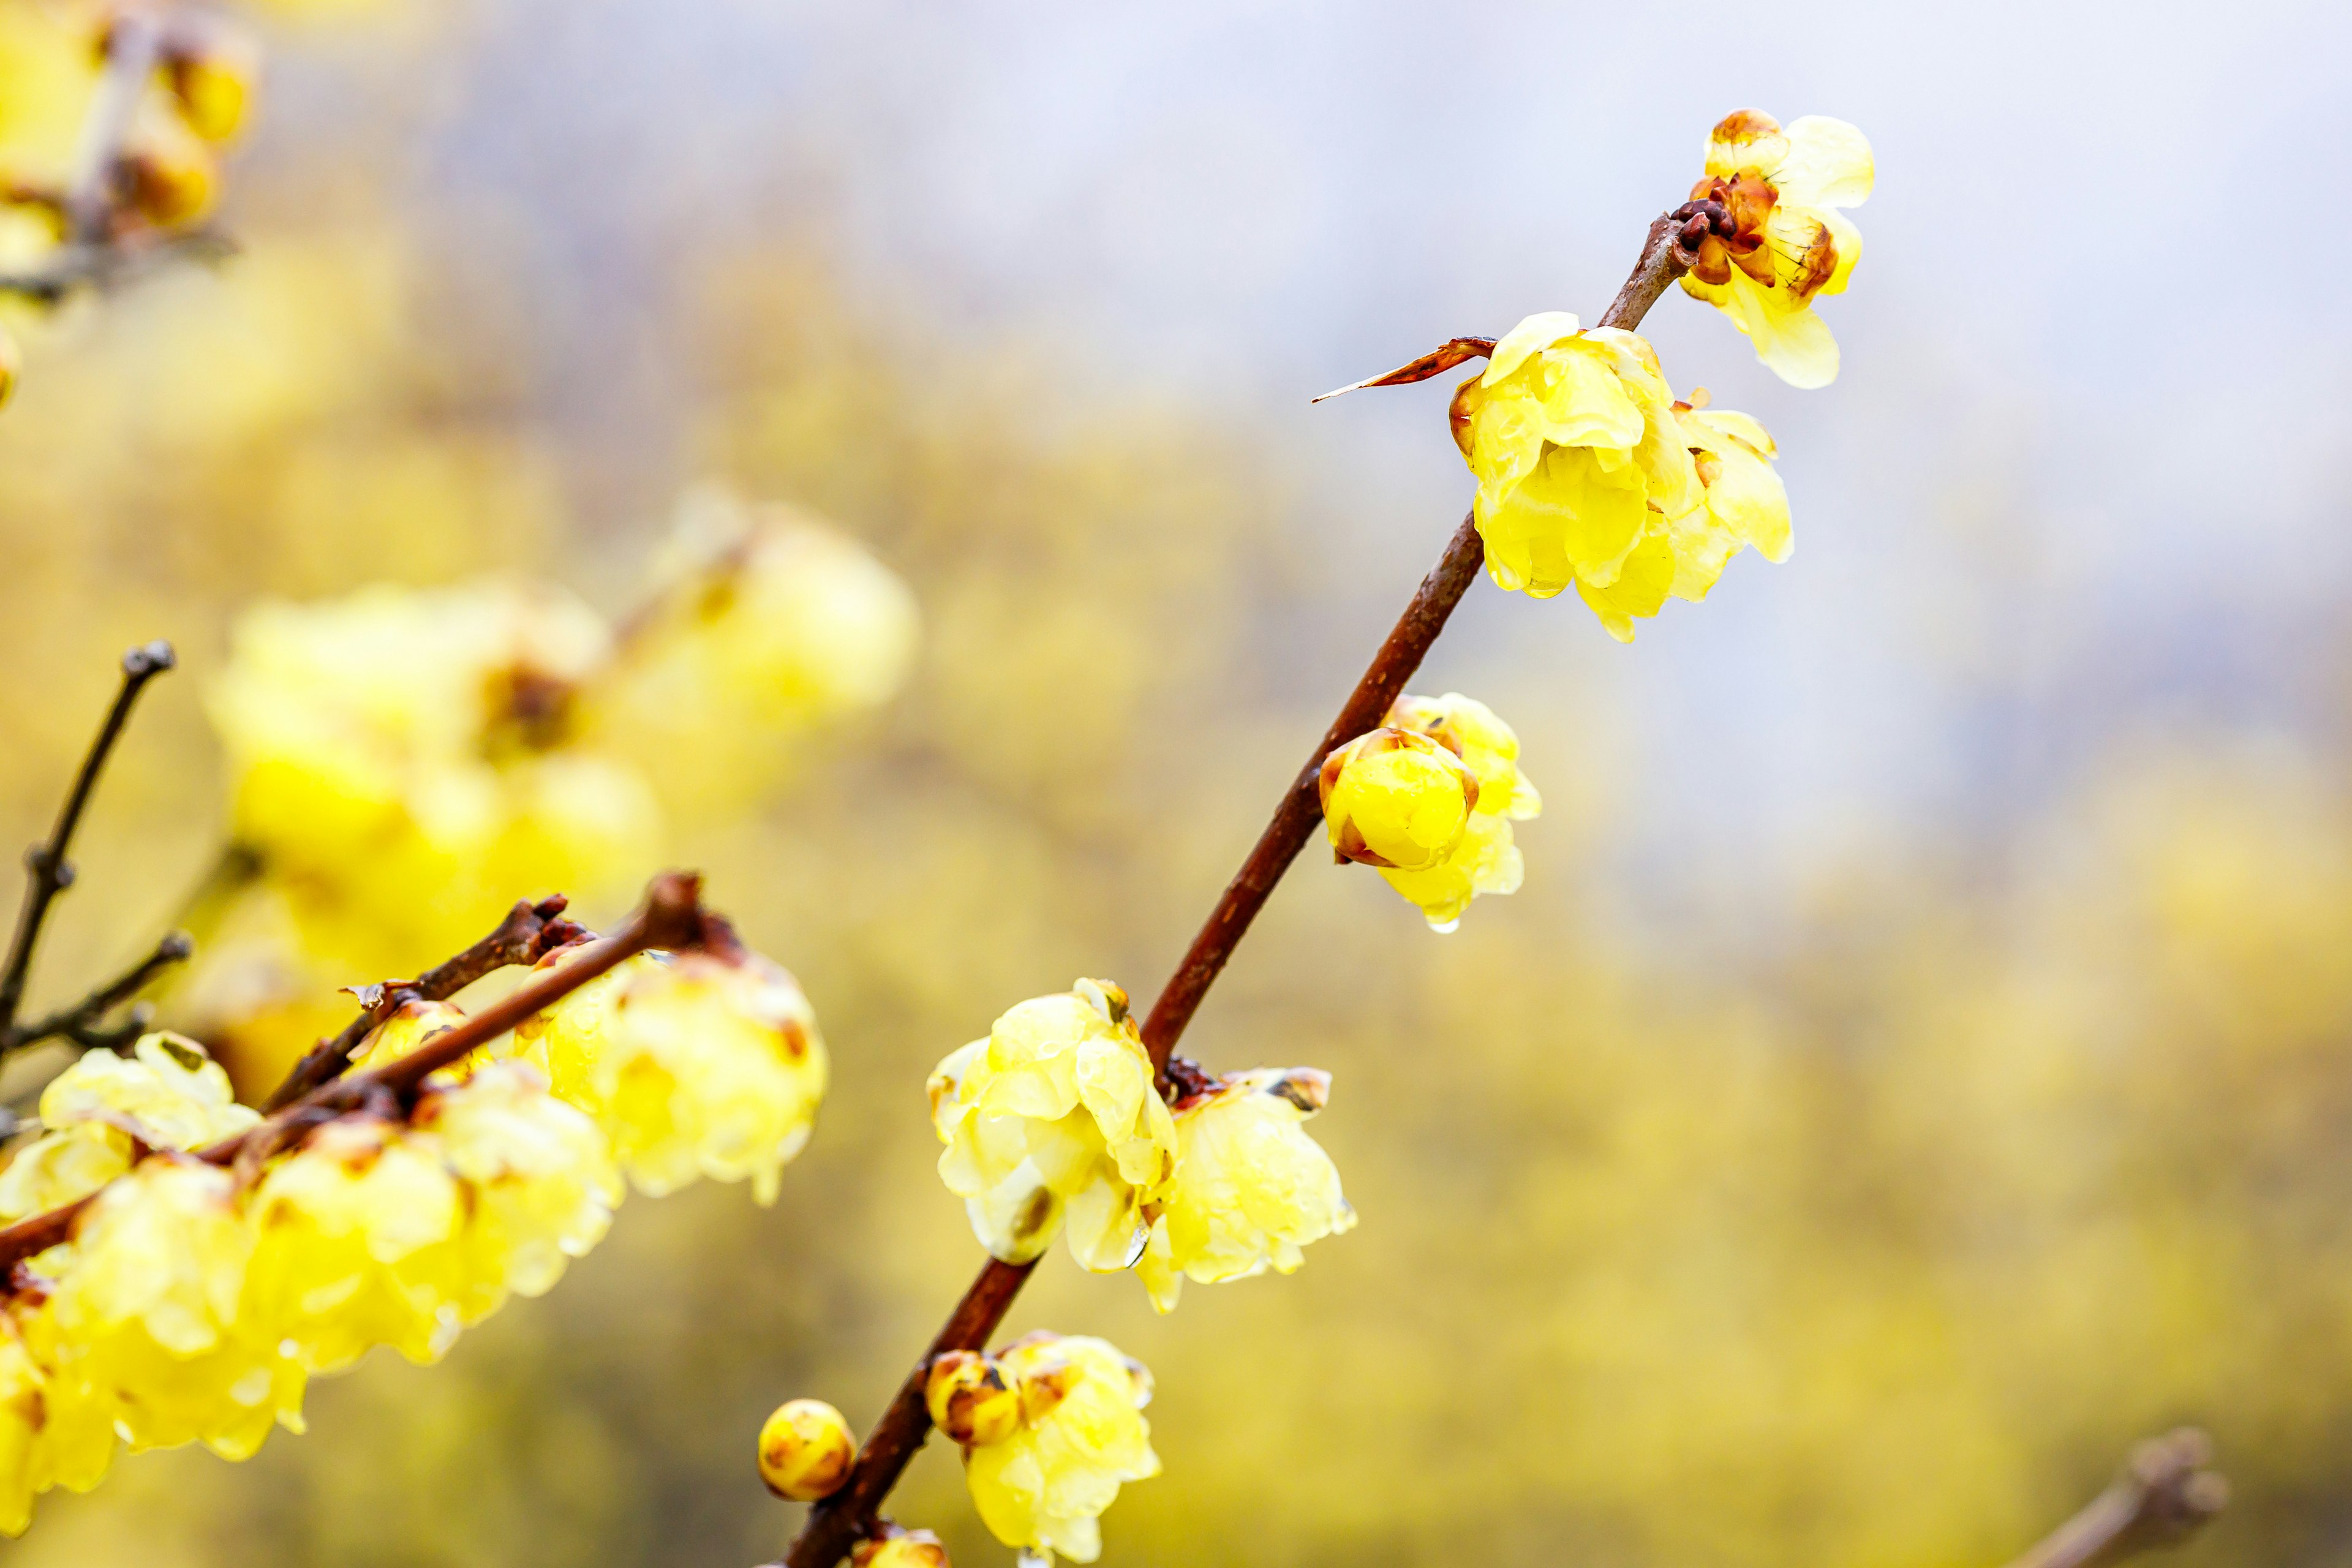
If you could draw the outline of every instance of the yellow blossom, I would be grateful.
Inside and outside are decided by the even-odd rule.
[[[244,1310],[277,1328],[307,1373],[339,1371],[381,1342],[422,1363],[439,1358],[465,1321],[495,1303],[498,1292],[473,1279],[464,1238],[467,1195],[446,1163],[438,1139],[370,1116],[351,1116],[326,1125],[266,1174],[247,1205],[257,1243],[247,1271]]]
[[[1080,980],[1073,991],[1024,1001],[997,1019],[989,1036],[950,1054],[934,1071],[929,1086],[935,1128],[947,1148],[938,1164],[944,1184],[964,1200],[976,1235],[992,1255],[1006,1261],[1024,1262],[1040,1254],[1066,1218],[1070,1251],[1082,1268],[1112,1272],[1132,1266],[1150,1234],[1146,1206],[1160,1198],[1173,1169],[1175,1131],[1122,991],[1106,982]]]
[[[1463,384],[1453,405],[1456,438],[1480,484],[1475,507],[1491,574],[1505,586],[1548,597],[1572,584],[1614,638],[1632,641],[1634,619],[1654,616],[1669,595],[1703,600],[1736,551],[1750,542],[1775,562],[1790,552],[1786,499],[1767,462],[1774,448],[1755,421],[1741,414],[1706,412],[1673,399],[1650,345],[1633,333],[1603,329],[1579,332],[1574,316],[1554,313],[1528,318],[1496,345],[1488,370]]]
[[[407,1056],[433,1037],[463,1022],[467,1016],[463,1009],[448,1002],[413,998],[396,1004],[386,1017],[365,1036],[351,1058],[353,1071],[383,1068]],[[486,1048],[471,1053],[457,1068],[466,1073],[491,1059]]]
[[[827,1079],[827,1058],[813,1010],[790,973],[762,956],[741,951],[636,955],[528,1020],[516,1032],[517,1045],[547,1069],[558,1096],[587,1111],[607,1133],[621,1168],[640,1190],[659,1196],[707,1175],[720,1181],[751,1181],[757,1203],[774,1202],[782,1168],[807,1142]],[[561,966],[576,949],[563,949],[541,961],[541,967]]]
[[[499,1062],[484,1068],[462,1083],[429,1082],[412,1120],[417,1131],[437,1134],[447,1168],[467,1185],[467,1279],[481,1297],[467,1316],[479,1316],[509,1290],[527,1297],[542,1294],[554,1284],[572,1258],[583,1256],[602,1238],[624,1191],[604,1138],[587,1115],[549,1094],[545,1077],[527,1062]]]
[[[789,759],[792,738],[824,721],[876,708],[900,688],[910,669],[918,643],[919,616],[912,595],[900,578],[854,541],[787,506],[749,506],[725,490],[706,487],[682,500],[657,597],[630,626],[611,676],[592,693],[592,722],[598,736],[642,758],[676,807],[697,812],[740,805],[771,784]]]
[[[890,1524],[887,1535],[861,1541],[852,1549],[852,1568],[950,1568],[950,1557],[943,1544],[932,1531],[926,1530],[908,1530]]]
[[[992,1358],[971,1351],[952,1351],[935,1357],[927,1373],[925,1390],[926,1406],[935,1426],[948,1437],[966,1447],[997,1442],[1010,1435],[1021,1419],[1020,1394],[1004,1378],[1002,1368]]]
[[[135,1139],[153,1149],[191,1150],[240,1133],[258,1121],[257,1112],[235,1102],[227,1076],[197,1044],[177,1036],[157,1033],[142,1037],[127,1058],[101,1049],[86,1052],[45,1087],[39,1105],[44,1133],[18,1149],[0,1176],[0,1223],[8,1223],[61,1206],[95,1192],[131,1167]]]
[[[1478,798],[1479,784],[1453,751],[1421,733],[1384,727],[1364,734],[1330,752],[1318,773],[1318,795],[1331,846],[1340,858],[1376,867],[1419,870],[1442,865],[1459,844]]]
[[[1785,128],[1759,110],[1743,109],[1717,124],[1707,142],[1705,174],[1690,192],[1694,200],[1717,201],[1729,215],[1731,235],[1710,234],[1699,247],[1696,264],[1681,279],[1686,291],[1718,307],[1750,338],[1761,361],[1792,386],[1819,387],[1833,380],[1840,363],[1837,344],[1812,308],[1817,297],[1843,292],[1862,247],[1858,232],[1838,208],[1860,205],[1871,193],[1875,176],[1872,150],[1859,130],[1844,121],[1816,116],[1802,117]]]
[[[758,1449],[759,1469],[764,1482],[775,1495],[793,1501],[815,1501],[833,1494],[846,1481],[856,1453],[856,1440],[840,1411],[824,1401],[803,1398],[789,1401],[772,1413],[760,1432]]]
[[[56,1362],[56,1329],[47,1313],[47,1281],[35,1280],[19,1289],[0,1310],[0,1533],[17,1536],[29,1525],[33,1499],[58,1485],[83,1492],[94,1487],[110,1467],[117,1437],[109,1414],[86,1398],[79,1398],[47,1370]]]
[[[1047,1556],[1058,1552],[1079,1563],[1093,1563],[1100,1553],[1098,1517],[1111,1504],[1122,1484],[1160,1473],[1142,1411],[1151,1396],[1151,1380],[1146,1369],[1101,1339],[1039,1332],[1017,1342],[995,1357],[1022,1398],[1023,1421],[1003,1440],[966,1450],[967,1483],[984,1524],[1004,1544]]]
[[[49,1304],[61,1350],[54,1375],[70,1393],[107,1412],[133,1451],[200,1440],[230,1459],[249,1457],[278,1421],[299,1429],[305,1373],[283,1348],[276,1326],[239,1310],[254,1237],[238,1210],[231,1173],[181,1153],[152,1156],[99,1193],[77,1227],[74,1256],[57,1281]]]
[[[1524,870],[1510,823],[1536,817],[1541,810],[1540,795],[1517,765],[1519,742],[1512,729],[1483,703],[1455,692],[1438,697],[1402,696],[1386,716],[1387,732],[1402,732],[1428,742],[1459,763],[1472,787],[1469,811],[1460,834],[1442,858],[1418,867],[1381,867],[1381,874],[1401,894],[1421,907],[1431,924],[1440,931],[1452,931],[1474,896],[1516,892]]]
[[[1329,1076],[1313,1068],[1262,1068],[1224,1077],[1219,1088],[1178,1108],[1174,1116],[1179,1140],[1177,1173],[1137,1270],[1160,1312],[1174,1309],[1184,1277],[1206,1284],[1246,1278],[1272,1269],[1287,1275],[1303,1264],[1305,1245],[1352,1228],[1357,1217],[1342,1194],[1339,1174],[1329,1157],[1302,1127],[1328,1100]]]

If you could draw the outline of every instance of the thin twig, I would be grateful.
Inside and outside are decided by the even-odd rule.
[[[69,241],[81,246],[102,246],[111,240],[125,145],[135,122],[138,107],[160,60],[163,34],[156,19],[128,9],[111,19],[105,41],[105,66],[82,129],[74,172],[63,201]]]
[[[519,901],[494,931],[463,952],[413,980],[389,981],[362,989],[362,1011],[339,1035],[320,1041],[300,1059],[262,1107],[267,1112],[278,1110],[341,1073],[366,1036],[395,1008],[407,1000],[444,1001],[499,968],[534,963],[550,950],[586,935],[585,928],[561,919],[568,901],[560,894],[539,902]]]
[[[668,871],[649,882],[645,902],[622,928],[579,949],[568,963],[536,973],[514,992],[433,1037],[394,1062],[325,1082],[276,1111],[247,1132],[193,1152],[195,1157],[218,1165],[233,1165],[249,1146],[274,1149],[307,1125],[385,1100],[411,1100],[426,1079],[636,953],[657,948],[677,951],[702,946],[705,931],[716,920],[700,907],[698,876]],[[16,1264],[70,1238],[77,1220],[96,1194],[0,1230],[0,1279]]]
[[[2009,1568],[2110,1568],[2139,1553],[2177,1545],[2192,1535],[2226,1507],[2230,1493],[2225,1479],[2207,1468],[2212,1458],[2211,1441],[2200,1430],[2184,1427],[2138,1445],[2116,1480],[2079,1513],[2012,1563]]]
[[[34,846],[26,856],[28,884],[5,963],[0,969],[0,1034],[12,1029],[23,997],[37,942],[51,902],[72,880],[74,872],[66,856],[99,773],[118,740],[138,695],[151,679],[173,667],[175,657],[169,642],[154,641],[131,649],[121,658],[122,683],[83,762],[47,842]]]
[[[1278,802],[1273,817],[1152,1007],[1140,1033],[1166,1090],[1169,1058],[1183,1030],[1282,875],[1311,836],[1318,813],[1315,780],[1323,760],[1331,751],[1378,725],[1437,637],[1484,563],[1483,544],[1473,517],[1465,517],[1305,766]],[[841,1490],[814,1506],[782,1562],[785,1568],[832,1568],[876,1528],[879,1509],[930,1432],[922,1387],[930,1361],[949,1351],[982,1349],[1035,1266],[989,1259],[860,1448],[851,1477]],[[1680,241],[1690,216],[1668,213],[1655,221],[1633,274],[1599,324],[1631,329],[1694,258]]]
[[[96,988],[79,1001],[26,1026],[0,1034],[0,1054],[55,1037],[69,1037],[85,1046],[115,1043],[117,1032],[98,1029],[107,1014],[135,996],[165,970],[190,958],[195,948],[192,938],[183,931],[173,931],[163,938],[150,952],[120,976]],[[146,1021],[142,1008],[133,1022],[142,1028]]]

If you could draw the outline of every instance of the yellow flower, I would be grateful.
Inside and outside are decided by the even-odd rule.
[[[133,1451],[200,1440],[227,1458],[248,1458],[277,1422],[299,1429],[304,1371],[282,1348],[277,1327],[239,1310],[255,1237],[236,1207],[232,1174],[182,1154],[151,1156],[100,1193],[77,1226],[75,1254],[55,1286],[50,1304],[61,1352],[54,1375],[72,1392],[107,1412]]]
[[[1699,247],[1697,262],[1681,280],[1686,291],[1718,307],[1750,338],[1761,361],[1792,386],[1819,387],[1834,379],[1839,366],[1838,344],[1812,309],[1815,298],[1843,292],[1862,247],[1858,232],[1837,208],[1860,205],[1871,194],[1875,174],[1872,152],[1861,132],[1846,122],[1818,116],[1802,117],[1784,128],[1762,111],[1743,109],[1717,124],[1707,142],[1705,174],[1692,189],[1692,199],[1722,204],[1733,231],[1728,237],[1710,234]]]
[[[1384,727],[1369,732],[1335,750],[1323,763],[1318,777],[1318,794],[1330,844],[1340,858],[1376,867],[1419,870],[1443,864],[1460,842],[1478,797],[1479,784],[1454,752],[1423,734]]]
[[[251,39],[241,31],[207,18],[200,25],[184,21],[180,31],[186,35],[167,48],[163,63],[166,83],[190,130],[208,142],[222,143],[236,138],[249,119],[260,68],[259,55]]]
[[[845,1418],[835,1407],[823,1401],[804,1398],[790,1401],[777,1408],[762,1426],[758,1445],[759,1470],[765,1484],[779,1497],[796,1501],[815,1501],[831,1495],[845,1482],[856,1458],[856,1444]]]
[[[268,1170],[247,1207],[257,1242],[247,1277],[244,1311],[274,1325],[307,1373],[340,1371],[379,1342],[422,1364],[438,1359],[464,1322],[495,1304],[499,1293],[472,1279],[464,1237],[467,1195],[446,1163],[438,1140],[372,1117],[352,1115],[319,1128],[300,1149]]]
[[[1442,859],[1416,868],[1381,868],[1381,873],[1399,893],[1421,907],[1433,927],[1444,932],[1453,930],[1475,896],[1517,891],[1524,868],[1510,823],[1540,815],[1540,796],[1517,766],[1519,744],[1516,732],[1486,705],[1456,692],[1435,698],[1401,696],[1386,717],[1389,730],[1425,739],[1459,762],[1474,787],[1470,811],[1459,837]]]
[[[1106,982],[1080,980],[1073,991],[1025,1001],[998,1018],[989,1037],[952,1052],[936,1068],[929,1085],[935,1129],[947,1146],[938,1168],[948,1189],[964,1198],[975,1234],[993,1256],[1009,1262],[1027,1261],[1042,1252],[1066,1218],[1070,1251],[1081,1267],[1097,1271],[1125,1270],[1139,1255],[1150,1227],[1145,1206],[1160,1197],[1173,1170],[1174,1129],[1122,991]]]
[[[141,1037],[129,1058],[103,1050],[87,1051],[45,1087],[39,1105],[44,1133],[18,1150],[0,1175],[0,1223],[8,1223],[56,1208],[95,1192],[131,1167],[135,1139],[153,1149],[191,1150],[244,1131],[258,1120],[257,1112],[235,1102],[228,1078],[197,1044],[177,1036],[157,1033]]]
[[[465,1010],[448,1002],[412,998],[396,1005],[386,1018],[364,1037],[352,1057],[352,1070],[366,1070],[388,1066],[409,1055],[431,1038],[465,1021]],[[454,1070],[467,1074],[491,1058],[486,1047],[469,1054]]]
[[[549,1094],[545,1077],[526,1062],[499,1062],[484,1068],[459,1085],[429,1081],[412,1121],[417,1131],[437,1134],[447,1167],[466,1184],[467,1279],[489,1302],[467,1315],[478,1317],[509,1290],[527,1297],[542,1294],[558,1280],[570,1258],[583,1255],[601,1240],[625,1192],[604,1136],[585,1114]]]
[[[1672,414],[1673,399],[1649,344],[1634,333],[1613,329],[1580,330],[1575,316],[1553,311],[1526,318],[1495,345],[1487,368],[1458,387],[1452,411],[1455,437],[1479,483],[1475,507],[1489,571],[1500,585],[1547,598],[1570,586],[1605,587],[1614,584],[1647,532],[1652,516],[1678,517],[1701,503],[1699,479]]]
[[[1343,1196],[1338,1173],[1327,1153],[1304,1131],[1303,1121],[1322,1109],[1328,1093],[1328,1075],[1312,1068],[1264,1068],[1224,1077],[1219,1089],[1177,1108],[1174,1117],[1179,1141],[1177,1173],[1137,1270],[1160,1312],[1174,1310],[1184,1278],[1213,1284],[1273,1271],[1288,1274],[1302,1265],[1304,1245],[1353,1228],[1357,1216]]]
[[[770,786],[789,762],[793,739],[823,722],[877,707],[898,689],[911,668],[919,637],[918,606],[903,581],[856,542],[787,506],[751,507],[723,490],[703,488],[683,500],[659,597],[629,628],[611,677],[591,694],[597,734],[645,759],[665,795],[677,809],[697,813],[740,805]]]
[[[851,1558],[853,1568],[950,1568],[950,1558],[942,1542],[929,1530],[908,1530],[885,1522],[887,1534],[861,1541],[853,1549]]]
[[[770,1205],[778,1194],[782,1167],[807,1143],[828,1077],[827,1058],[813,1010],[790,973],[757,953],[702,952],[634,957],[526,1022],[516,1032],[518,1046],[545,1065],[558,1096],[589,1112],[607,1134],[620,1166],[640,1191],[666,1194],[706,1175],[720,1181],[751,1181],[755,1201]],[[541,967],[561,965],[572,949],[542,959]]]
[[[1007,1382],[999,1364],[992,1358],[971,1351],[953,1351],[935,1357],[926,1376],[925,1404],[935,1426],[950,1439],[966,1447],[1001,1441],[1011,1434],[1021,1419],[1020,1393]]]
[[[1038,1333],[1028,1336],[997,1354],[1006,1380],[1020,1392],[1024,1415],[1021,1424],[1001,1441],[966,1450],[967,1483],[983,1522],[1003,1543],[1049,1557],[1057,1552],[1079,1563],[1093,1563],[1100,1553],[1098,1517],[1115,1500],[1121,1484],[1160,1473],[1142,1411],[1151,1396],[1151,1380],[1146,1369],[1101,1339]]]

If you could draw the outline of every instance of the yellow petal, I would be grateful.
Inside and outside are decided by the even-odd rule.
[[[1848,122],[1822,116],[1803,116],[1786,127],[1787,152],[1771,178],[1782,202],[1803,205],[1843,206],[1860,205],[1872,194],[1874,182],[1874,162],[1871,147],[1861,131]]]
[[[1482,384],[1491,387],[1508,378],[1530,355],[1563,339],[1574,337],[1580,330],[1579,319],[1570,312],[1549,311],[1526,317],[1496,342],[1488,365],[1481,378]]]

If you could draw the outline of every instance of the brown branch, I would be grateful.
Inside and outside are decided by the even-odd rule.
[[[341,1073],[367,1035],[400,1005],[410,1000],[444,1001],[489,973],[506,966],[535,963],[546,952],[588,934],[583,927],[560,918],[568,905],[560,894],[536,903],[519,901],[494,931],[466,950],[413,980],[389,981],[362,989],[362,1011],[335,1037],[320,1040],[294,1068],[262,1106],[266,1111],[278,1111]]]
[[[183,931],[173,931],[164,936],[144,958],[117,978],[96,988],[79,1002],[24,1026],[0,1033],[0,1054],[54,1037],[67,1037],[86,1047],[112,1046],[142,1031],[148,1020],[148,1010],[142,1003],[122,1030],[103,1031],[98,1027],[107,1014],[134,996],[164,971],[192,956],[194,949],[193,939]]]
[[[2175,1546],[2191,1536],[2227,1505],[2230,1489],[2222,1477],[2205,1468],[2212,1458],[2211,1444],[2202,1431],[2184,1427],[2138,1445],[2118,1479],[2079,1513],[2012,1563],[2010,1568],[2109,1568],[2140,1553]]]
[[[1317,748],[1278,804],[1271,820],[1152,1007],[1140,1033],[1167,1092],[1169,1058],[1189,1021],[1284,872],[1311,836],[1318,815],[1315,778],[1328,753],[1379,724],[1439,635],[1484,563],[1483,542],[1472,517],[1465,517]],[[931,1359],[946,1351],[983,1349],[1035,1265],[1012,1265],[992,1258],[984,1266],[864,1444],[844,1489],[814,1507],[782,1559],[783,1568],[832,1568],[875,1529],[880,1506],[928,1436],[931,1426],[921,1391]],[[1633,274],[1599,324],[1631,329],[1694,258],[1679,241],[1689,215],[1668,214],[1655,221]],[[1484,340],[1456,339],[1437,356]]]
[[[709,916],[699,904],[699,878],[690,873],[668,872],[648,884],[645,904],[616,931],[583,947],[568,963],[537,973],[512,993],[425,1042],[396,1061],[325,1083],[283,1107],[245,1133],[194,1151],[195,1156],[214,1164],[233,1165],[250,1144],[273,1149],[309,1124],[393,1097],[411,1100],[427,1076],[458,1060],[631,956],[656,948],[678,950],[700,946]],[[94,1195],[0,1229],[0,1278],[23,1260],[70,1238],[75,1223]]]
[[[156,641],[131,649],[121,658],[122,683],[76,776],[47,842],[34,846],[26,855],[28,883],[5,965],[0,968],[0,1035],[12,1030],[22,1000],[38,936],[52,901],[73,879],[74,871],[67,855],[98,776],[119,739],[138,696],[151,679],[173,668],[176,658],[169,642]]]

